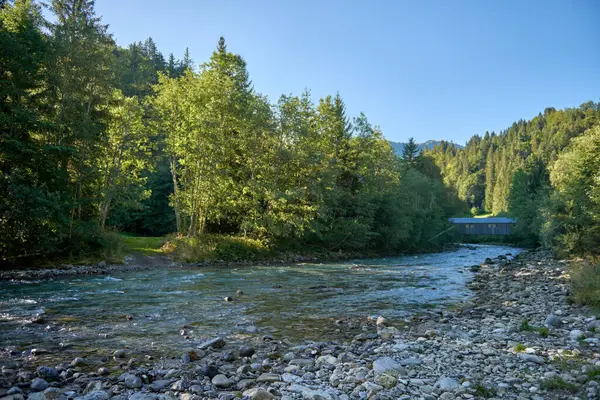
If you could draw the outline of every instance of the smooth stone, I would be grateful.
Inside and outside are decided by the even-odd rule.
[[[219,388],[228,388],[232,386],[233,385],[233,381],[232,381],[226,376],[222,374],[217,374],[219,375],[214,376],[211,381],[213,385]]]
[[[317,365],[322,364],[335,365],[337,362],[337,358],[333,356],[329,355],[325,355],[317,358],[316,363]]]
[[[226,343],[221,337],[217,337],[203,343],[198,346],[198,348],[203,350],[209,348],[209,347],[216,348],[223,348],[226,344]]]
[[[45,392],[33,392],[32,394],[31,392],[27,398],[27,400],[50,400],[49,397],[48,399],[44,393]],[[20,394],[19,396],[21,396]]]
[[[302,381],[302,378],[296,375],[289,373],[285,372],[287,373],[282,374],[281,377],[282,381],[288,383],[297,383]]]
[[[206,366],[201,366],[199,370],[202,374],[210,378],[211,379],[215,377],[219,372],[217,367],[213,365],[210,365]]]
[[[577,340],[585,338],[585,335],[583,331],[575,329],[576,330],[572,330],[569,332],[569,336],[571,340]]]
[[[395,377],[397,377],[404,372],[404,368],[396,361],[389,357],[383,357],[378,359],[373,362],[373,368],[375,375],[383,374],[386,373]]]
[[[104,367],[100,367],[97,372],[100,376],[106,376],[110,374],[110,372],[108,368]]]
[[[550,327],[560,327],[562,324],[562,320],[557,316],[553,314],[549,314],[546,318],[545,320],[545,324]]]
[[[281,381],[281,377],[279,375],[270,373],[263,373],[257,378],[257,382],[277,382]]]
[[[71,362],[71,365],[77,367],[81,367],[87,365],[87,363],[84,358],[78,357]]]
[[[241,346],[239,350],[239,353],[241,357],[250,357],[255,353],[255,349],[249,346]]]
[[[459,383],[455,380],[451,378],[447,377],[443,377],[438,380],[437,384],[436,384],[439,389],[443,391],[452,391],[458,388],[459,387]]]
[[[294,359],[289,362],[289,365],[295,365],[300,367],[304,367],[313,366],[314,364],[314,360],[310,359]]]
[[[116,359],[121,359],[126,357],[127,356],[127,352],[123,349],[118,349],[113,353],[113,357]]]
[[[600,320],[593,320],[587,324],[586,329],[589,331],[600,331]]]
[[[160,391],[166,388],[171,382],[171,380],[165,379],[161,380],[157,380],[153,382],[149,385],[149,389],[156,392]]]
[[[35,392],[39,392],[44,391],[47,387],[48,389],[48,383],[46,380],[39,378],[35,378],[31,383],[30,388]]]
[[[58,371],[54,368],[45,366],[41,366],[37,368],[36,372],[38,376],[39,377],[48,381],[57,381],[60,379]]]
[[[272,400],[277,398],[263,388],[253,388],[247,390],[243,392],[243,396],[248,398],[252,400]]]
[[[414,357],[409,357],[411,358],[404,359],[399,361],[399,364],[403,366],[414,366],[422,364],[422,360],[420,358]]]
[[[288,391],[296,393],[300,393],[305,399],[310,400],[331,400],[332,396],[328,393],[322,390],[315,390],[302,385],[296,384],[291,384],[287,389]]]
[[[540,357],[535,355],[529,354],[523,354],[523,353],[519,355],[521,359],[528,362],[532,362],[538,364],[544,364],[544,360]]]
[[[124,383],[127,388],[132,389],[137,389],[142,387],[142,380],[138,376],[131,374],[126,374],[124,379]]]

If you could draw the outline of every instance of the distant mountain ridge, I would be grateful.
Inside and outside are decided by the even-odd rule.
[[[432,149],[434,147],[438,145],[443,141],[440,140],[429,140],[422,143],[417,143],[418,149],[420,153],[424,148],[428,149]],[[388,141],[397,155],[401,156],[403,151],[404,147],[407,143],[403,142],[398,142]],[[461,150],[464,146],[451,142],[449,142]]]

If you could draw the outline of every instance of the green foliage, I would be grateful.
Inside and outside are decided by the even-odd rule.
[[[547,327],[538,327],[537,330],[538,333],[541,337],[546,338],[549,336],[549,328]]]
[[[576,303],[596,307],[600,307],[600,262],[597,260],[592,260],[578,263],[571,263],[570,268],[571,285],[573,292],[573,298]]]
[[[516,352],[524,352],[526,350],[526,346],[525,345],[521,343],[517,343],[514,347],[513,350]]]
[[[473,386],[474,391],[476,396],[482,398],[491,398],[496,396],[496,390],[493,388],[486,387],[486,386],[480,383]]]
[[[77,259],[103,257],[119,260],[122,247],[118,238],[102,229],[111,205],[124,199],[135,201],[144,196],[143,179],[140,173],[148,163],[146,139],[143,130],[143,111],[135,98],[127,98],[115,89],[113,72],[115,45],[105,27],[95,15],[93,1],[53,0],[49,6],[55,17],[52,25],[42,18],[37,2],[31,0],[17,0],[5,4],[0,13],[0,191],[0,228],[3,234],[0,244],[0,259],[4,260],[63,257]]]
[[[578,107],[562,110],[548,109],[529,121],[521,120],[499,134],[486,132],[483,137],[477,135],[471,138],[464,149],[458,149],[445,141],[431,150],[426,150],[424,156],[429,157],[436,163],[445,184],[455,189],[458,196],[472,208],[485,210],[496,215],[505,214],[517,218],[513,239],[520,244],[526,246],[548,245],[562,253],[593,253],[598,251],[600,240],[598,217],[600,215],[597,172],[600,166],[598,162],[600,109],[599,103],[587,102]]]
[[[522,321],[519,327],[519,331],[523,332],[524,331],[535,331],[536,328],[530,325],[528,320],[526,319]]]
[[[163,135],[174,187],[171,203],[175,210],[177,231],[189,237],[212,233],[236,234],[276,243],[296,241],[331,251],[379,249],[389,251],[410,251],[436,247],[450,239],[450,235],[438,235],[447,228],[447,218],[455,210],[454,203],[447,204],[453,197],[440,182],[400,163],[380,131],[362,115],[349,121],[341,95],[324,97],[315,107],[308,92],[299,97],[282,95],[274,109],[251,87],[245,62],[239,55],[229,53],[222,38],[210,59],[197,73],[190,71],[180,78],[160,77],[152,104],[151,123],[157,135]]]
[[[554,189],[546,212],[551,218],[545,221],[542,232],[545,243],[553,246],[563,253],[595,253],[599,252],[600,234],[600,157],[600,126],[596,126],[583,135],[573,140],[567,150],[560,155],[550,170],[550,180]]]
[[[254,261],[269,260],[272,255],[272,250],[267,244],[259,240],[233,236],[210,234],[203,235],[189,238],[173,236],[169,238],[165,247],[172,251],[176,259],[189,262],[222,261],[228,262],[245,261]]]
[[[531,325],[527,319],[526,319],[521,322],[521,323],[519,327],[519,331],[524,332],[537,332],[540,336],[545,338],[549,336],[549,329],[546,327],[538,327]],[[517,350],[515,349],[515,351],[519,351]]]
[[[541,389],[551,391],[561,391],[573,393],[577,393],[579,389],[578,385],[566,382],[562,378],[558,377],[554,377],[552,378],[543,380],[540,385]]]
[[[586,374],[589,380],[597,380],[600,375],[600,367],[591,367],[587,370]]]
[[[415,141],[413,137],[411,137],[402,150],[402,160],[408,164],[409,166],[413,167],[417,164],[419,157],[419,151],[418,146]]]

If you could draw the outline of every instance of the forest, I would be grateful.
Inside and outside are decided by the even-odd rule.
[[[499,134],[486,132],[483,136],[473,136],[462,150],[446,143],[426,152],[426,157],[431,157],[439,168],[445,184],[455,189],[460,199],[467,202],[472,214],[490,213],[494,215],[507,215],[517,218],[515,239],[518,243],[533,247],[542,245],[553,248],[560,254],[598,254],[600,239],[600,104],[589,101],[578,107],[559,110],[548,108],[530,120],[520,120]]]
[[[275,250],[311,253],[347,251],[393,253],[433,250],[455,239],[446,220],[451,216],[487,214],[517,217],[515,243],[527,246],[549,246],[562,253],[596,254],[600,237],[600,103],[590,102],[562,110],[548,108],[530,120],[519,120],[503,132],[472,136],[464,148],[445,142],[420,154],[412,139],[398,158],[379,128],[363,114],[350,118],[339,92],[314,101],[310,92],[281,95],[274,103],[255,89],[243,56],[230,52],[221,36],[210,59],[196,66],[186,48],[181,59],[163,55],[151,38],[121,48],[95,12],[92,0],[53,0],[49,6],[52,22],[43,17],[41,3],[33,0],[0,1],[0,260],[23,260],[31,258],[75,258],[85,256],[109,258],[123,249],[121,234],[170,237],[172,246],[189,249],[191,259],[206,257],[205,251],[194,252],[194,247],[229,246],[255,249],[246,254],[249,258]]]
[[[308,252],[344,251],[408,252],[435,249],[452,239],[446,218],[466,210],[452,185],[443,185],[439,169],[429,158],[418,156],[416,146],[408,146],[403,157],[397,157],[379,128],[361,114],[350,119],[339,93],[314,101],[308,90],[299,95],[285,94],[272,103],[253,86],[244,58],[229,51],[222,37],[208,61],[196,66],[186,49],[182,59],[162,55],[152,39],[119,47],[89,0],[52,0],[49,5],[52,22],[43,16],[40,2],[32,0],[0,1],[0,260],[91,257],[108,258],[122,247],[122,233],[144,236],[170,236],[173,245],[191,248],[192,259],[204,257],[192,249],[207,242],[229,238],[229,246],[251,247],[262,253],[277,250]]]

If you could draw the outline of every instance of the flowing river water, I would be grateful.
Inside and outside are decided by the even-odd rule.
[[[466,285],[473,275],[469,267],[500,255],[517,254],[519,249],[501,246],[477,245],[461,247],[451,252],[317,264],[302,264],[281,266],[185,267],[160,268],[105,276],[75,276],[46,281],[18,282],[0,282],[0,348],[16,351],[44,350],[51,354],[64,356],[109,354],[116,349],[125,347],[149,354],[159,355],[180,354],[182,348],[195,346],[207,338],[219,335],[242,338],[246,335],[271,335],[293,341],[347,339],[360,332],[360,321],[371,315],[383,315],[390,321],[399,323],[409,315],[458,303],[471,295]],[[225,296],[231,296],[234,301],[224,301]]]

